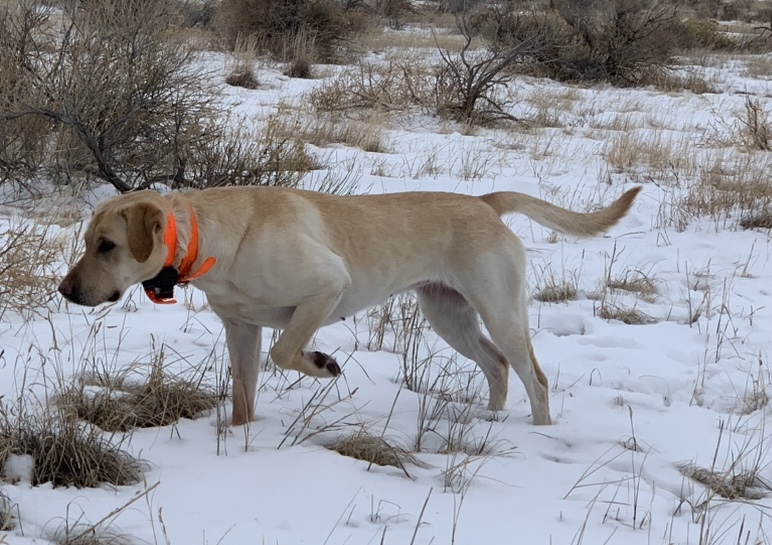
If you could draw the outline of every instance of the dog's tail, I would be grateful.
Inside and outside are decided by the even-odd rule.
[[[642,188],[640,186],[627,191],[618,199],[607,207],[594,212],[580,213],[561,208],[545,201],[525,194],[514,192],[496,192],[478,197],[494,209],[500,216],[509,213],[520,213],[545,226],[565,234],[581,237],[590,237],[604,232],[618,222],[630,210],[635,198]]]

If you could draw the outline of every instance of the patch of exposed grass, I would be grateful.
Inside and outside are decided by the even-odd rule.
[[[181,419],[192,419],[214,409],[221,400],[215,390],[203,384],[203,373],[191,379],[170,375],[163,366],[163,352],[154,361],[149,375],[138,380],[133,368],[115,377],[103,376],[93,377],[89,384],[82,384],[68,389],[59,397],[59,404],[65,413],[111,432],[123,432],[138,428],[159,427],[173,424]]]
[[[80,525],[76,525],[56,532],[52,537],[54,543],[58,545],[129,545],[133,543],[130,537],[117,535],[98,527],[85,527]]]
[[[4,467],[9,455],[30,455],[33,461],[32,484],[37,485],[50,482],[53,486],[96,487],[106,483],[118,486],[136,483],[141,479],[141,463],[121,448],[120,442],[116,442],[96,428],[62,417],[58,414],[44,414],[24,413],[20,416],[12,417],[3,409],[0,419],[0,467]]]
[[[374,435],[363,428],[353,433],[341,438],[326,447],[342,455],[383,466],[391,466],[399,468],[405,471],[405,464],[422,465],[418,460],[405,449],[392,445],[382,437]]]
[[[740,218],[741,225],[747,228],[768,225],[772,207],[772,179],[768,174],[772,168],[772,159],[767,153],[734,155],[734,160],[728,159],[722,155],[717,156],[713,162],[701,169],[696,180],[678,203],[678,211],[687,217],[710,217],[715,219]]]
[[[663,173],[668,173],[675,169],[681,171],[688,171],[693,170],[693,153],[688,140],[671,136],[667,131],[650,131],[632,130],[612,137],[605,151],[605,159],[616,172],[630,172],[642,166],[646,168],[648,176],[657,176]]]
[[[234,70],[226,77],[225,82],[226,84],[237,87],[242,87],[248,89],[255,89],[259,87],[259,83],[252,70],[238,71],[240,70]]]
[[[603,302],[600,307],[597,314],[601,319],[610,320],[617,320],[629,325],[642,325],[656,323],[656,319],[636,309],[613,304],[607,302]]]
[[[746,216],[740,220],[740,225],[746,229],[772,229],[772,210],[764,210],[751,215]]]
[[[655,282],[648,276],[638,271],[631,273],[627,273],[623,276],[606,280],[606,287],[610,289],[620,290],[635,294],[645,301],[650,301],[657,295],[657,288]]]
[[[0,532],[12,530],[14,526],[12,514],[13,508],[10,500],[4,491],[0,491]]]
[[[533,298],[538,301],[548,303],[558,303],[576,299],[578,293],[576,286],[567,282],[560,282],[560,283],[548,285],[543,288],[534,294]]]
[[[714,493],[724,498],[731,500],[743,499],[756,500],[767,496],[772,489],[772,484],[759,476],[757,471],[744,471],[737,473],[730,473],[699,467],[693,464],[686,464],[679,467],[680,472],[685,476],[694,480],[706,486]]]

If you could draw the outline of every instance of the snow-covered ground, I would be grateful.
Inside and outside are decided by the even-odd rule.
[[[524,389],[512,372],[507,410],[494,416],[485,411],[487,391],[473,363],[458,357],[428,329],[421,329],[417,371],[429,394],[403,388],[404,340],[388,330],[381,350],[371,351],[376,317],[359,316],[320,330],[314,343],[343,363],[344,375],[331,384],[268,368],[261,373],[256,423],[222,432],[217,412],[171,426],[132,431],[123,446],[146,463],[145,482],[133,486],[84,489],[33,487],[24,479],[1,487],[14,505],[15,529],[0,533],[0,544],[44,543],[67,524],[94,524],[106,517],[109,532],[138,542],[182,544],[448,544],[669,544],[768,543],[772,534],[772,498],[725,500],[682,473],[687,464],[735,474],[755,468],[766,483],[772,482],[769,396],[772,343],[772,242],[768,231],[741,229],[737,217],[694,217],[679,204],[699,166],[717,160],[730,171],[736,157],[769,166],[769,158],[716,144],[730,137],[747,92],[756,95],[770,112],[769,81],[746,77],[742,63],[726,61],[709,70],[720,94],[663,93],[650,89],[576,88],[530,78],[514,82],[517,116],[555,120],[552,127],[479,129],[465,136],[459,126],[416,114],[385,117],[382,140],[388,153],[368,153],[344,145],[317,151],[328,170],[307,175],[304,185],[315,188],[326,175],[356,181],[356,192],[445,191],[480,194],[495,190],[517,190],[580,210],[606,203],[637,183],[645,187],[630,214],[603,238],[570,240],[517,216],[505,219],[529,247],[529,276],[533,292],[564,281],[579,288],[577,299],[558,303],[531,302],[530,317],[536,354],[550,381],[553,427],[533,427]],[[222,328],[200,294],[191,289],[177,306],[155,306],[136,288],[117,304],[90,310],[56,300],[30,316],[5,312],[0,319],[0,400],[12,406],[20,396],[45,404],[51,391],[88,367],[117,368],[149,362],[162,346],[170,369],[186,373],[198,367],[213,385],[224,380],[227,361]],[[260,125],[281,104],[304,108],[304,93],[322,81],[292,80],[268,68],[257,74],[264,87],[253,91],[227,87],[221,96],[233,120]],[[421,463],[402,468],[371,466],[324,448],[334,439],[363,427],[413,452]],[[607,280],[648,278],[657,291],[644,296],[604,286]],[[650,318],[638,326],[601,318],[601,308],[634,308]],[[0,228],[44,221],[10,204],[0,213]],[[82,228],[51,213],[47,235],[73,238]],[[627,166],[619,156],[625,144],[641,159]],[[148,494],[112,518],[110,513],[157,483]],[[669,157],[657,165],[650,144]],[[271,342],[271,330],[264,331],[264,353]]]

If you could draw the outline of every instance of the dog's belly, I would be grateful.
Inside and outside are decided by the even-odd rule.
[[[227,297],[214,297],[210,295],[209,302],[212,309],[223,320],[241,321],[270,328],[285,329],[295,310],[296,306],[274,306],[262,304],[257,301],[246,300],[242,297],[238,301]],[[402,289],[388,290],[378,290],[378,292],[357,292],[349,289],[343,296],[339,304],[322,324],[324,326],[339,322],[365,309],[385,302],[389,296],[409,289],[414,286],[408,286]]]

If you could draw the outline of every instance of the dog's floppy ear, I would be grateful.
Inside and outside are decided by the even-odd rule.
[[[164,215],[162,209],[157,205],[145,202],[134,204],[126,208],[121,212],[126,219],[128,227],[127,232],[129,248],[134,258],[139,262],[145,262],[151,254],[157,237],[164,225]]]

